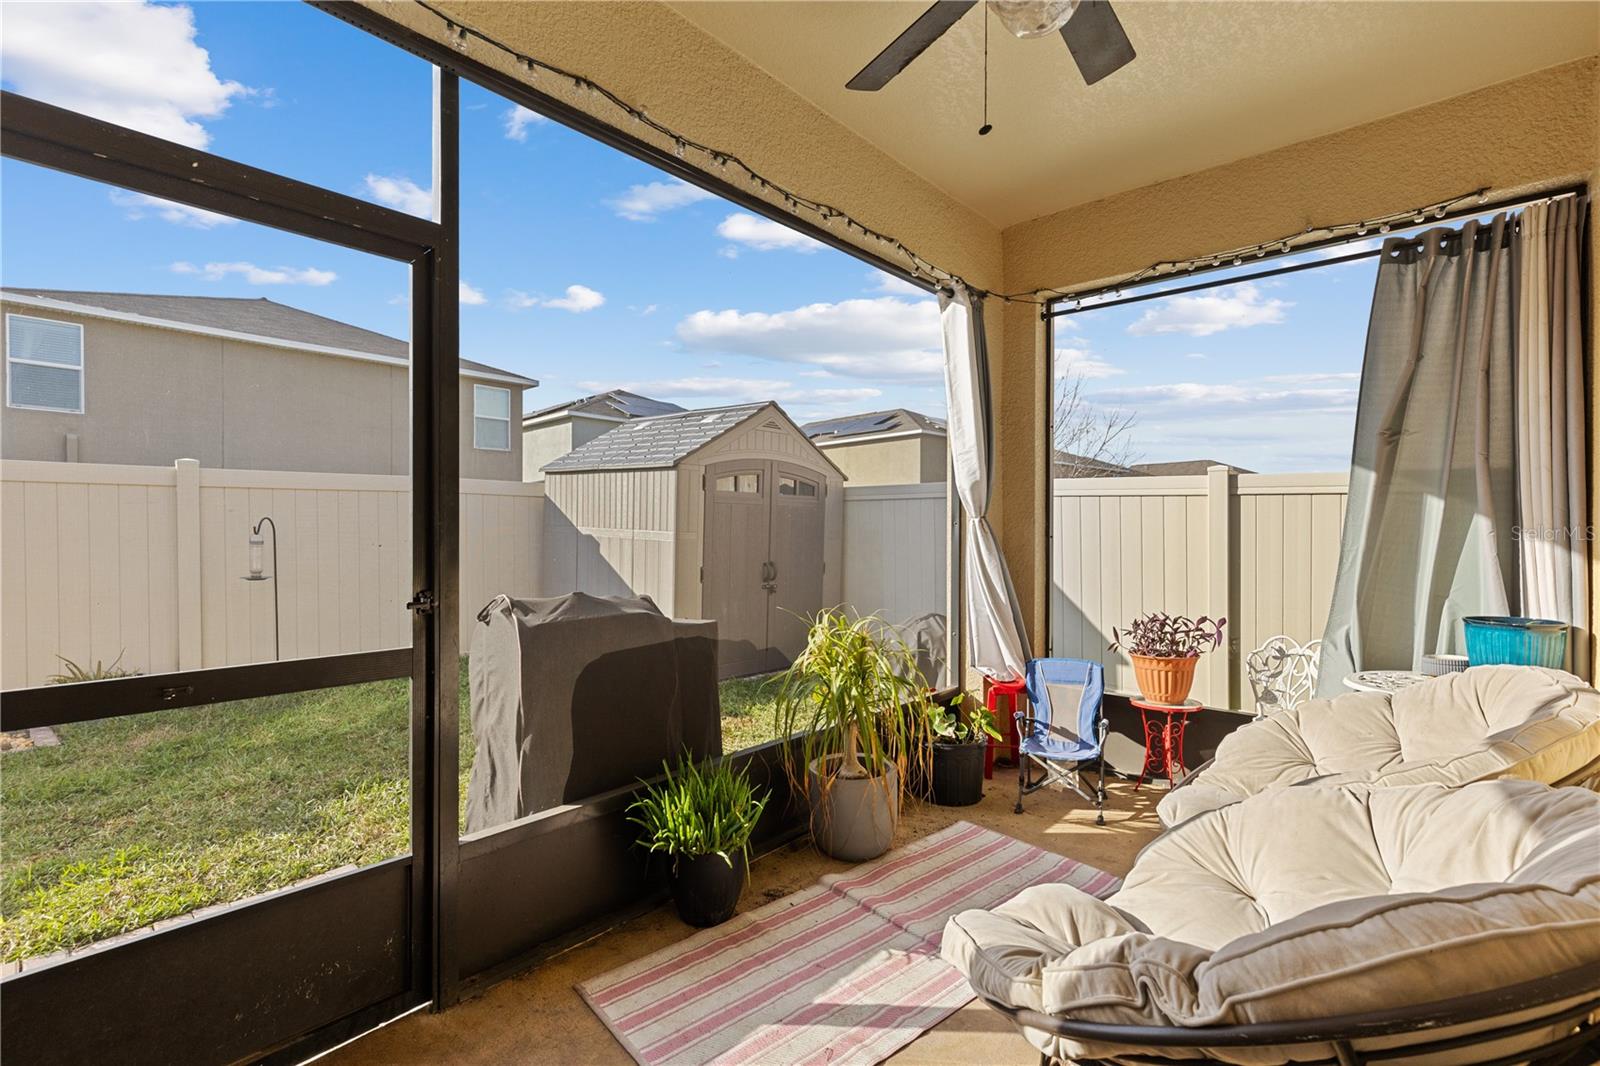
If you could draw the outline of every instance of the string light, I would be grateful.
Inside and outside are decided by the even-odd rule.
[[[731,168],[768,197],[779,197],[791,213],[807,212],[828,223],[842,219],[847,233],[859,231],[862,237],[874,239],[902,261],[908,273],[937,288],[966,283],[960,276],[942,269],[893,236],[868,227],[836,207],[795,192],[767,178],[736,155],[686,137],[594,81],[518,51],[481,32],[454,21],[426,0],[416,0],[417,6],[441,20],[449,43],[460,52],[466,50],[470,36],[510,57],[530,81],[545,73],[569,81],[575,94],[586,98],[597,97],[672,144],[673,155],[683,160],[691,150],[725,172]],[[1410,218],[1423,223],[1429,214],[1441,219],[1463,203],[1487,204],[1490,190],[1484,188],[1447,200],[1361,222],[1327,226],[1307,225],[1302,233],[1308,237],[1319,234],[1328,240],[1351,234],[1363,237],[1374,224],[1382,234],[1390,232],[1392,225]],[[1269,251],[1289,252],[1292,244],[1289,238],[1280,238],[1187,261],[1162,261],[1126,276],[1117,283],[1118,289],[1160,274],[1216,267],[1228,261],[1240,266],[1246,256],[1262,257]],[[991,293],[971,286],[973,294],[1042,305],[1061,298],[1081,299],[1082,295],[1063,289],[1039,289],[1011,294]]]

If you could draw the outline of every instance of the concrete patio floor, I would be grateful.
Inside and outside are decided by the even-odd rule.
[[[576,993],[573,985],[634,960],[693,934],[668,904],[627,922],[448,1011],[410,1015],[353,1042],[318,1060],[331,1066],[391,1066],[446,1062],[463,1066],[558,1063],[579,1066],[626,1066],[632,1061]],[[1095,826],[1093,809],[1073,794],[1055,788],[1029,797],[1024,815],[1013,814],[1015,779],[1008,770],[998,769],[980,804],[960,809],[918,804],[907,811],[899,843],[906,843],[963,819],[1120,875],[1126,873],[1140,849],[1160,832],[1154,808],[1165,787],[1148,786],[1135,792],[1131,781],[1108,779],[1107,825]],[[1033,1066],[1039,1058],[1004,1019],[978,1003],[971,1003],[887,1060],[900,1066]],[[850,865],[823,857],[804,839],[755,861],[740,910],[756,907],[811,885],[823,874],[848,869]]]

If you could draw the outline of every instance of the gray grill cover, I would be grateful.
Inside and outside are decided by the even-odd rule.
[[[716,656],[716,622],[667,619],[649,598],[606,598],[574,593],[556,598],[520,599],[499,595],[482,610],[472,638],[469,668],[472,722],[476,751],[468,791],[466,831],[473,834],[561,804],[570,803],[659,774],[662,759],[674,759],[685,748],[698,758],[722,754]]]

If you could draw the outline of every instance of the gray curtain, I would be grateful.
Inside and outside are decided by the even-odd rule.
[[[1579,252],[1588,200],[1570,197],[1528,207],[1520,217],[1518,238],[1513,247],[1517,282],[1517,404],[1519,507],[1517,538],[1522,592],[1521,614],[1566,621],[1576,627],[1569,644],[1575,669],[1586,671],[1588,646],[1587,462]]]
[[[992,480],[987,348],[980,297],[958,283],[949,294],[942,292],[939,297],[946,362],[948,433],[955,487],[963,513],[963,628],[969,652],[969,665],[993,679],[1022,677],[1029,654],[1023,623],[1007,565],[988,519]]]
[[[1509,222],[1503,213],[1486,224],[1471,221],[1459,230],[1439,228],[1414,238],[1386,240],[1380,260],[1361,382],[1347,512],[1319,674],[1319,694],[1336,695],[1346,674],[1358,669],[1414,669],[1423,653],[1462,653],[1461,618],[1476,614],[1505,614],[1518,601],[1519,565],[1511,527],[1517,520],[1514,265],[1511,260]]]

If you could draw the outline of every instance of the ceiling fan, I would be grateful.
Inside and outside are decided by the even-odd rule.
[[[1092,85],[1135,59],[1135,52],[1108,0],[988,0],[988,6],[1012,34],[1020,38],[1041,37],[1059,31],[1087,84]],[[848,90],[875,91],[883,88],[972,8],[978,0],[938,0],[847,83]]]

